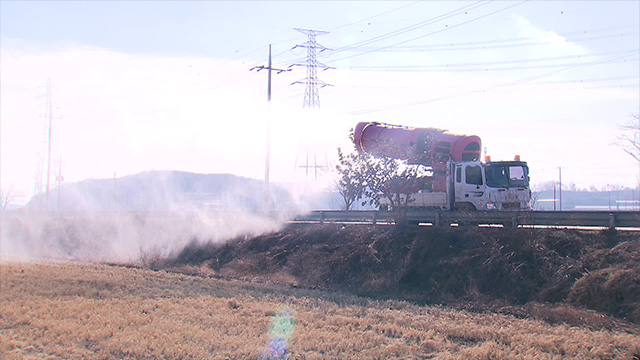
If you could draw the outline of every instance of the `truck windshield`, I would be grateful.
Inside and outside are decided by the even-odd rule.
[[[528,174],[526,165],[508,164],[487,164],[485,168],[487,186],[494,187],[522,187],[528,185]]]

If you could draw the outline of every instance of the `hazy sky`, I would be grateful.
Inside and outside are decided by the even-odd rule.
[[[206,173],[229,173],[261,179],[264,174],[266,119],[272,119],[272,180],[281,181],[307,177],[303,164],[326,165],[335,161],[336,146],[349,147],[347,133],[358,121],[380,121],[395,124],[445,128],[453,132],[479,135],[492,159],[511,159],[517,153],[530,164],[533,184],[556,180],[561,166],[563,182],[585,187],[612,184],[636,187],[639,169],[632,158],[614,145],[621,126],[640,111],[640,1],[418,1],[414,2],[242,1],[0,1],[0,83],[1,187],[19,193],[25,200],[33,194],[39,175],[43,186],[46,178],[47,80],[51,83],[53,129],[51,184],[61,170],[65,182],[129,175],[147,170],[179,170]],[[305,66],[292,66],[292,71],[273,75],[273,96],[270,109],[266,103],[267,72],[249,71],[255,65],[266,65],[268,44],[272,43],[274,68],[306,63],[307,49],[294,45],[307,43],[307,36],[293,28],[328,31],[315,39],[329,50],[319,52],[316,60],[332,68],[318,72],[318,78],[331,86],[320,89],[321,110],[303,109],[305,85],[292,83],[306,79]]]

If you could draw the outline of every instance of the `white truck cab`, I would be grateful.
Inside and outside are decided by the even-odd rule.
[[[471,162],[459,162],[454,164],[455,172],[453,182],[455,208],[463,208],[472,206],[477,210],[526,210],[530,209],[531,192],[529,186],[528,165],[517,158],[513,161],[503,161],[491,162],[489,158],[485,163],[477,161]]]

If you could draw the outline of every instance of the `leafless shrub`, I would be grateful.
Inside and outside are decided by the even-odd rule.
[[[159,269],[163,267],[165,256],[163,256],[161,250],[157,247],[152,247],[148,249],[141,246],[139,254],[139,262],[142,267],[148,269]]]

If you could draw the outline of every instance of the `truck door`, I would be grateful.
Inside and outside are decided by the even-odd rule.
[[[463,183],[462,171],[463,167],[460,163],[455,166],[454,179],[454,191],[455,195],[454,202],[458,202],[461,198],[460,199],[460,194],[463,194],[464,190]]]
[[[457,196],[462,190],[462,165],[451,162],[450,165],[450,176],[449,183],[450,185],[448,193],[448,209],[453,209],[454,205],[457,201]]]
[[[456,168],[456,202],[465,202],[473,204],[476,209],[484,193],[484,189],[485,185],[483,179],[483,171],[482,166],[478,163],[458,165]],[[458,176],[459,172],[461,176],[460,181],[458,183]]]

